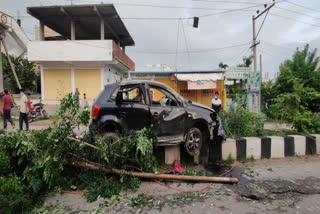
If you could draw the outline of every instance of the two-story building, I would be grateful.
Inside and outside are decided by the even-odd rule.
[[[40,24],[40,30],[39,41],[33,41],[28,43],[28,59],[39,64],[41,69],[41,97],[45,102],[54,104],[66,94],[72,92],[74,93],[77,87],[82,96],[85,92],[88,99],[93,100],[103,88],[105,84],[121,81],[124,75],[130,70],[135,70],[135,64],[125,53],[125,46],[134,46],[135,43],[118,14],[116,10],[112,4],[100,4],[98,5],[81,5],[59,6],[52,6],[30,7],[26,9],[28,13],[39,20]],[[45,36],[45,25],[57,33],[55,36]]]

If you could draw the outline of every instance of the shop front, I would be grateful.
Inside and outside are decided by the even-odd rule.
[[[179,93],[184,98],[207,106],[211,108],[211,102],[216,92],[218,92],[224,109],[226,106],[226,93],[224,89],[224,70],[207,70],[205,71],[130,71],[129,74],[128,79],[137,80],[148,80],[157,81],[163,83],[167,85]]]

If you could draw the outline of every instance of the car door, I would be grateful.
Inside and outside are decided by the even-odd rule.
[[[121,86],[119,90],[124,91],[122,101],[118,108],[118,113],[122,126],[129,131],[138,131],[145,127],[150,127],[149,111],[149,107],[147,104],[145,89],[143,84],[138,85],[129,85]]]
[[[151,124],[152,124],[156,133],[159,137],[164,136],[180,136],[180,137],[184,135],[184,126],[186,118],[186,113],[183,106],[180,104],[175,96],[167,90],[165,88],[150,84],[148,86],[150,104]],[[172,101],[168,101],[169,98]]]

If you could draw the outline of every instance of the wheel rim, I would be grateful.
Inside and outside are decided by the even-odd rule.
[[[193,156],[195,156],[200,153],[201,139],[201,134],[195,131],[192,131],[188,136],[188,138],[186,144],[186,149],[189,154]]]

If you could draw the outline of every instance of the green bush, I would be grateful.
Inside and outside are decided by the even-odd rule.
[[[86,169],[80,169],[73,167],[66,167],[64,163],[71,161],[79,161],[87,163],[96,163],[96,165],[105,167],[107,171],[113,168],[117,168],[123,170],[129,170],[128,165],[136,166],[147,172],[156,171],[158,164],[153,152],[157,143],[157,139],[152,129],[142,129],[135,135],[131,134],[127,135],[123,134],[117,142],[112,142],[108,139],[98,138],[95,133],[89,133],[82,138],[78,140],[72,130],[81,124],[87,125],[89,121],[89,111],[84,110],[80,111],[75,98],[70,94],[62,99],[59,114],[60,120],[56,121],[52,126],[44,130],[27,132],[20,131],[13,133],[0,133],[0,213],[29,213],[34,206],[41,205],[45,193],[56,188],[70,188],[70,184],[88,188],[87,199],[91,201],[96,199],[99,195],[103,197],[110,197],[115,194],[119,194],[122,189],[130,189],[134,190],[138,187],[140,180],[132,176],[128,176],[124,174],[120,176],[113,176],[120,179],[106,180],[107,172],[92,172]]]
[[[234,112],[230,113],[221,113],[220,116],[222,120],[227,136],[228,137],[232,137],[236,138],[241,137],[257,136],[261,136],[263,135],[264,127],[264,122],[266,119],[264,115],[262,114],[258,114],[246,111],[246,110],[241,107],[238,107]]]

